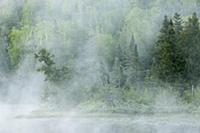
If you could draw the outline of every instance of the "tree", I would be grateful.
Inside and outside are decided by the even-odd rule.
[[[16,68],[14,69],[18,68],[18,66],[21,60],[24,53],[24,48],[25,42],[29,39],[30,31],[31,33],[31,28],[27,26],[25,26],[18,29],[17,30],[14,26],[10,31],[10,32],[8,36],[8,40],[9,44],[7,50],[9,56],[11,68]]]
[[[141,80],[142,73],[141,75],[142,68],[141,64],[139,60],[139,56],[137,47],[137,43],[136,45],[135,42],[133,35],[131,38],[130,44],[129,44],[127,49],[126,52],[126,63],[125,72],[127,77],[126,81],[129,86],[132,85],[137,82]]]
[[[173,21],[166,16],[165,17],[163,23],[163,25],[160,31],[160,35],[156,43],[156,46],[154,55],[154,59],[152,69],[152,74],[155,75],[156,78],[160,79],[165,82],[172,82],[176,79],[177,75],[176,68],[178,64],[176,64],[176,44],[177,46],[176,37],[176,33],[174,29],[174,25]]]
[[[136,43],[135,45],[134,37],[132,35],[131,40],[128,45],[123,47],[123,49],[121,45],[120,44],[117,50],[115,59],[114,64],[112,69],[111,78],[114,84],[118,87],[130,87],[136,83],[141,80],[141,67],[142,67],[140,63],[139,58],[137,47]]]
[[[175,13],[174,16],[173,20],[174,24],[174,28],[176,35],[177,36],[179,36],[176,38],[179,38],[183,30],[183,26],[182,23],[183,25],[183,20],[181,19],[181,15],[177,13]]]
[[[16,4],[16,8],[12,9],[12,14],[9,15],[5,18],[1,20],[1,24],[0,33],[1,40],[4,45],[5,51],[5,53],[4,53],[7,57],[7,59],[6,64],[8,68],[6,69],[11,70],[13,70],[17,68],[20,61],[22,51],[21,42],[20,43],[16,45],[15,42],[19,41],[24,36],[21,34],[23,31],[25,29],[20,29],[21,25],[20,26],[20,22],[22,18],[22,12],[23,6],[20,4]],[[19,31],[21,30],[22,31],[22,32]],[[26,34],[28,34],[27,32]]]
[[[180,14],[176,13],[175,14],[173,20],[174,24],[175,38],[175,57],[174,61],[175,65],[176,79],[181,80],[181,82],[184,78],[184,74],[186,62],[185,61],[184,54],[182,49],[183,45],[181,41],[182,40],[181,36],[182,38],[183,26],[183,22],[180,16]]]
[[[65,66],[64,66],[60,68],[56,68],[55,63],[53,59],[54,55],[51,55],[46,49],[42,49],[37,53],[35,53],[35,57],[38,61],[42,63],[41,68],[40,66],[37,70],[40,72],[44,73],[44,74],[46,77],[45,81],[55,82],[62,81],[68,78],[69,78],[70,74],[69,68]]]
[[[186,81],[188,81],[192,89],[193,88],[196,86],[200,76],[200,59],[199,61],[200,55],[200,33],[199,20],[196,13],[193,13],[192,17],[189,17],[188,21],[187,21],[185,26],[184,29],[182,37],[182,42],[181,42],[183,45],[182,49],[184,54],[184,56],[186,63],[186,70],[184,74],[185,76]]]

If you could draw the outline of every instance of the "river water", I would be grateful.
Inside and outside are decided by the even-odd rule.
[[[10,107],[5,107],[5,105],[3,109],[1,105],[0,118],[0,133],[200,133],[200,115],[180,114],[166,114],[144,115],[110,114],[99,115],[93,114],[82,115],[84,114],[70,113],[64,113],[61,115],[56,115],[53,117],[49,115],[39,116],[30,117],[31,114],[25,113],[31,110],[25,109],[17,110],[14,106]],[[19,117],[19,114],[23,114],[24,115]]]

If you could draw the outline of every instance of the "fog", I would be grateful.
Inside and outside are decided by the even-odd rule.
[[[200,133],[200,128],[198,111],[195,107],[194,112],[190,111],[191,106],[186,104],[176,93],[173,93],[170,85],[164,84],[167,86],[147,84],[142,81],[138,81],[131,87],[136,89],[132,92],[124,92],[119,90],[125,88],[113,85],[118,76],[113,70],[116,63],[119,46],[126,49],[133,38],[138,47],[139,59],[144,68],[150,66],[152,51],[156,39],[159,35],[159,31],[165,14],[171,16],[176,12],[181,13],[183,21],[194,12],[200,17],[199,7],[199,0],[166,0],[88,0],[1,0],[0,3],[0,108],[0,133],[105,133]],[[56,70],[63,71],[62,67],[66,65],[70,72],[69,77],[59,82],[46,81],[48,74],[36,70],[46,63],[36,59],[35,55],[41,49],[46,49],[52,56]],[[169,90],[162,90],[163,87]]]
[[[100,132],[109,133],[125,133],[123,132],[130,133],[134,132],[141,133],[170,133],[174,132],[187,133],[199,133],[200,129],[199,120],[199,116],[194,117],[189,115],[170,115],[172,116],[167,115],[161,116],[163,115],[149,116],[137,116],[123,115],[119,116],[119,114],[111,116],[105,116],[85,115],[81,114],[77,115],[76,113],[65,113],[62,117],[54,118],[56,117],[48,118],[30,118],[32,117],[24,118],[17,118],[13,119],[10,115],[17,112],[15,111],[6,112],[10,117],[5,117],[6,113],[2,113],[2,110],[0,115],[5,115],[0,117],[5,119],[0,121],[1,125],[0,132],[5,133],[13,133],[17,132],[24,133],[30,132],[30,133],[34,132],[43,133],[83,133],[102,133]]]

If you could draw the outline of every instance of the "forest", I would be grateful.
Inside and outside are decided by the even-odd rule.
[[[55,110],[66,110],[74,108],[79,111],[88,112],[105,112],[128,113],[185,112],[196,113],[200,111],[200,17],[200,0],[178,0],[175,2],[172,0],[138,0],[66,0],[24,0],[4,1],[0,2],[0,97],[0,101],[6,103],[34,103],[38,104],[43,108],[47,108]]]

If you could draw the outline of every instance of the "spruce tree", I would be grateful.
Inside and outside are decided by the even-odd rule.
[[[183,34],[182,37],[182,42],[181,42],[183,45],[182,49],[183,49],[184,56],[186,63],[186,69],[184,74],[185,76],[186,82],[187,80],[193,89],[193,86],[196,86],[200,76],[200,67],[199,69],[200,63],[200,43],[200,33],[199,20],[196,13],[193,13],[192,17],[189,18],[184,28]]]
[[[183,31],[183,20],[181,18],[180,14],[176,13],[175,12],[173,20],[174,24],[175,38],[175,44],[176,42],[175,49],[175,53],[176,55],[175,60],[175,64],[176,80],[177,78],[180,83],[180,81],[182,82],[184,78],[184,77],[183,73],[184,74],[186,62],[185,61],[184,54],[182,50],[183,45],[182,44],[181,39]]]
[[[141,69],[142,71],[141,67],[142,67],[140,63],[139,58],[137,46],[137,44],[135,44],[135,41],[133,36],[132,35],[130,43],[127,48],[126,55],[126,65],[125,72],[127,76],[127,80],[126,81],[128,85],[128,86],[132,85],[137,82],[141,80]]]
[[[177,13],[175,13],[174,16],[173,20],[174,24],[174,28],[176,35],[180,37],[180,33],[181,34],[183,29],[183,25],[181,24],[183,24],[183,20],[181,19],[181,15]]]
[[[160,35],[156,43],[156,47],[154,55],[155,58],[153,62],[153,69],[152,71],[153,75],[159,79],[166,82],[173,82],[177,75],[176,70],[176,42],[175,35],[174,24],[172,20],[170,18],[170,21],[166,15],[165,18],[163,22],[163,25],[160,32]]]

